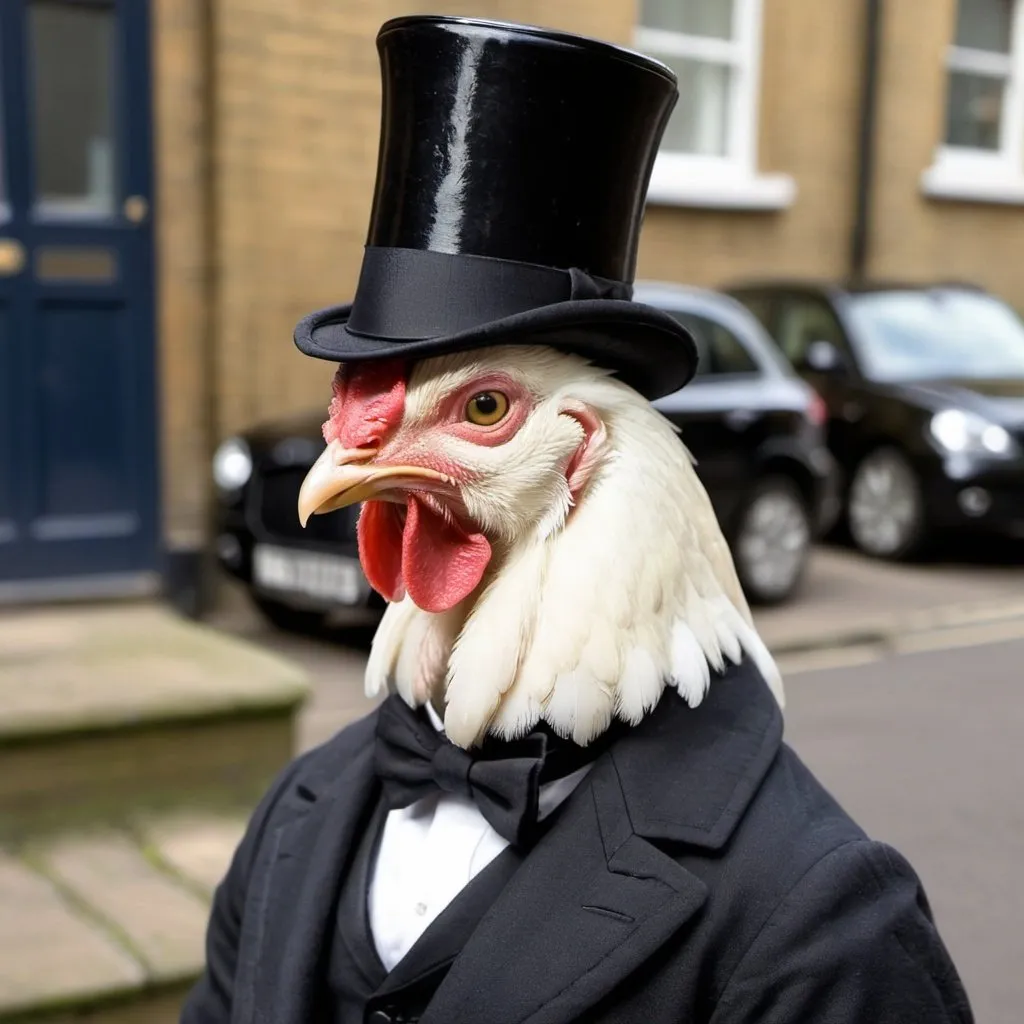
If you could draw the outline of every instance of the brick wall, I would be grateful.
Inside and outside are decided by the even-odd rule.
[[[161,409],[162,510],[166,543],[172,548],[193,548],[203,543],[208,474],[203,418],[206,389],[203,346],[208,335],[205,283],[209,265],[205,236],[203,189],[205,107],[203,93],[202,0],[155,0],[152,8],[155,132],[158,363]]]

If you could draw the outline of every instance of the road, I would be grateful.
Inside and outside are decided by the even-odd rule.
[[[1024,756],[1024,638],[1008,642],[906,655],[849,667],[787,674],[786,739],[868,833],[893,845],[907,857],[921,876],[942,932],[967,987],[979,1024],[1020,1024],[1024,1004]]]

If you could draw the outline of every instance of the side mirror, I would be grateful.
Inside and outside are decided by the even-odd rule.
[[[840,375],[846,372],[847,368],[846,361],[841,352],[830,341],[813,341],[808,347],[798,365],[798,369],[810,371],[823,374]]]

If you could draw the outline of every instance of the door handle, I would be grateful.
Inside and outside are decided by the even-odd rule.
[[[26,262],[25,248],[18,240],[10,238],[0,238],[0,276],[8,277],[17,275],[23,270]]]
[[[138,195],[131,195],[125,199],[123,206],[123,213],[125,218],[132,223],[136,224],[140,224],[147,218],[149,210],[149,205],[147,200],[144,196]]]

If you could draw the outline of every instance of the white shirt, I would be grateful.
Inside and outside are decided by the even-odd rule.
[[[388,813],[370,878],[368,901],[369,923],[379,957],[388,972],[396,966],[432,922],[479,872],[488,865],[510,844],[494,830],[469,798],[440,792]],[[565,777],[540,786],[539,819],[549,816],[572,792],[590,769],[588,765]],[[444,727],[432,708],[427,707],[432,721],[439,730]]]

